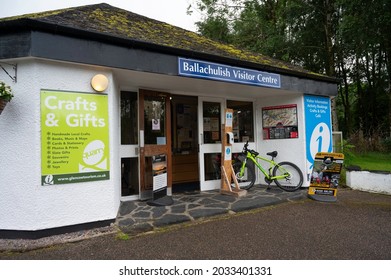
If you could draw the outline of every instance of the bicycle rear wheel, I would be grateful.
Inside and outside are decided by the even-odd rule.
[[[279,179],[275,179],[274,181],[278,187],[286,191],[291,192],[292,192],[298,189],[302,186],[303,180],[303,176],[301,170],[294,164],[290,162],[282,162],[280,163],[274,167],[273,172],[273,177],[276,176],[287,175],[287,177]]]
[[[242,166],[242,162],[237,162],[233,164],[233,168],[235,176],[238,182],[240,189],[248,190],[249,189],[253,186],[255,182],[256,177],[255,179],[254,165],[253,165],[246,163],[245,168],[243,175],[244,176],[240,176],[240,170]],[[234,188],[236,187],[234,182],[232,181],[231,187]]]

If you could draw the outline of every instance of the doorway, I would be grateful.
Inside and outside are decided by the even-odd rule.
[[[167,176],[165,180],[170,192],[183,192],[212,190],[220,188],[221,180],[220,168],[221,164],[221,128],[225,107],[232,108],[234,112],[234,140],[233,151],[234,155],[241,152],[244,142],[249,141],[250,145],[254,145],[254,118],[253,101],[226,100],[221,98],[203,97],[180,95],[172,95],[162,92],[142,90],[138,92],[121,92],[121,144],[120,148],[122,173],[122,199],[128,198],[145,200],[151,198],[153,193],[153,175],[158,173],[152,168],[157,158],[164,158]]]
[[[139,92],[139,147],[140,153],[139,158],[140,174],[139,178],[140,182],[140,200],[146,200],[152,198],[155,187],[166,187],[171,188],[172,184],[172,176],[171,129],[171,117],[170,94],[156,91],[141,90]],[[157,164],[156,159],[164,159],[164,164]]]
[[[192,192],[201,190],[200,188],[198,154],[199,150],[198,139],[198,98],[193,96],[186,96],[172,95],[171,98],[172,126],[172,169],[173,193],[184,192]]]

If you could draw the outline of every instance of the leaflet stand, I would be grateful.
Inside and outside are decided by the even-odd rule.
[[[239,197],[245,196],[248,192],[245,190],[241,190],[237,181],[232,165],[232,146],[234,139],[232,131],[233,115],[233,109],[226,109],[225,114],[225,123],[222,127],[222,148],[221,181],[221,188],[220,192],[223,194],[232,195]],[[236,187],[233,189],[231,186],[232,179]]]
[[[152,200],[147,202],[148,205],[153,206],[168,206],[174,203],[172,196],[167,196],[167,169],[166,154],[161,154],[163,155],[158,155],[152,156],[152,167],[153,185],[153,189]]]
[[[318,201],[329,202],[335,202],[337,199],[337,188],[339,183],[340,175],[344,158],[344,155],[340,153],[329,153],[321,152],[316,154],[312,172],[310,186],[308,192],[308,196],[313,199]]]

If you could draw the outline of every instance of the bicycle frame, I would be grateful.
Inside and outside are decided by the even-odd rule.
[[[285,178],[289,176],[288,172],[285,171],[283,175],[276,176],[272,176],[271,173],[272,169],[276,166],[280,168],[283,168],[280,166],[273,160],[268,159],[258,155],[254,156],[251,152],[247,151],[246,159],[242,162],[242,166],[240,172],[240,176],[243,176],[244,170],[245,164],[246,166],[247,159],[249,159],[254,162],[254,163],[258,168],[264,175],[268,180],[276,180]],[[265,169],[262,167],[258,161],[258,159],[262,160],[269,163],[269,170],[268,168],[269,173],[267,173]]]

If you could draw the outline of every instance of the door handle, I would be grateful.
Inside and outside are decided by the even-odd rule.
[[[144,146],[144,130],[140,130],[140,148],[143,148]]]

